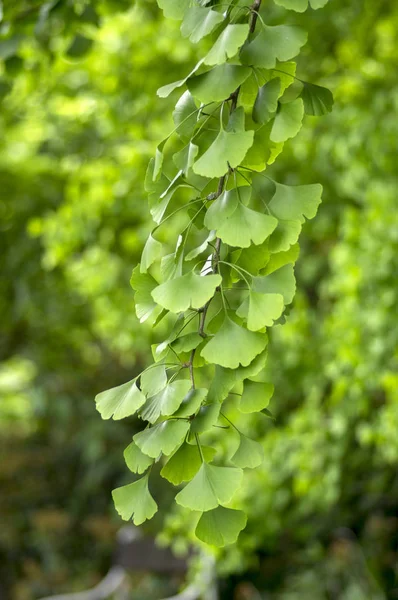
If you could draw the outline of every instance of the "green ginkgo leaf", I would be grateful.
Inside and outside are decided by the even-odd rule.
[[[196,474],[200,468],[202,463],[201,456],[198,447],[184,442],[180,448],[171,457],[163,467],[160,473],[162,477],[163,477],[175,485],[179,485],[185,481],[190,481]],[[204,458],[209,461],[213,458],[216,452],[214,448],[201,446],[201,450]]]
[[[178,101],[173,112],[173,120],[179,136],[187,142],[191,137],[197,121],[198,115],[198,110],[192,96],[187,89],[182,95]]]
[[[269,26],[264,25],[257,36],[251,41],[244,45],[241,51],[240,56],[242,64],[270,69],[275,67],[277,60],[283,61],[287,61],[294,57],[299,53],[301,48],[307,41],[307,33],[299,28],[287,25]]]
[[[258,412],[267,407],[272,396],[273,395],[274,387],[271,383],[263,382],[257,382],[246,380],[244,386],[244,391],[240,399],[239,410],[243,413],[247,413]]]
[[[226,316],[223,323],[217,332],[204,347],[201,352],[201,356],[210,363],[216,364],[227,368],[236,369],[239,365],[248,366],[254,358],[263,351],[267,343],[267,338],[266,334],[249,331],[246,328],[239,325]]]
[[[187,380],[178,380],[167,384],[166,387],[153,396],[147,399],[140,411],[140,417],[154,424],[161,415],[166,416],[172,416],[178,408],[191,387],[191,382]]]
[[[258,292],[270,294],[281,294],[286,305],[292,302],[296,289],[296,284],[294,274],[294,268],[292,264],[288,264],[266,276],[257,276],[252,278],[252,289]]]
[[[199,147],[191,142],[190,142],[180,151],[174,154],[173,161],[177,167],[184,173],[186,174],[193,165],[199,150]]]
[[[197,525],[195,532],[196,537],[205,543],[211,545],[218,547],[222,547],[234,543],[237,539],[240,532],[245,528],[247,520],[246,514],[242,511],[220,506],[212,510],[203,513]]]
[[[250,331],[257,331],[265,327],[271,327],[274,323],[274,321],[280,317],[284,308],[284,300],[282,294],[264,294],[251,290],[248,297],[243,302],[237,310],[237,315],[247,319],[247,326]]]
[[[226,218],[230,216],[236,209],[240,201],[245,205],[249,202],[251,195],[251,188],[247,186],[243,187],[234,188],[224,191],[212,204],[207,211],[204,219],[204,223],[207,228],[217,230]]]
[[[258,89],[258,93],[253,108],[252,114],[254,122],[262,124],[266,123],[277,110],[278,101],[281,91],[281,81],[278,77],[272,79]]]
[[[181,33],[183,37],[188,37],[192,43],[197,43],[204,37],[210,34],[214,30],[216,26],[224,20],[224,16],[223,13],[215,11],[210,8],[198,6],[192,6],[186,10],[183,21],[181,25]]]
[[[306,114],[314,116],[322,116],[332,111],[334,101],[332,92],[327,88],[310,83],[304,82],[302,91],[300,95],[304,103],[304,110]]]
[[[148,273],[140,273],[140,267],[138,264],[133,271],[131,276],[130,283],[135,292],[135,308],[137,316],[141,323],[149,319],[155,319],[160,312],[159,308],[154,301],[151,294],[152,290],[157,287],[158,284],[154,278]]]
[[[217,229],[217,235],[224,242],[229,245],[247,249],[253,241],[254,244],[261,244],[269,237],[276,227],[278,223],[276,219],[270,215],[263,214],[248,208],[239,202],[234,212],[224,219],[224,220]]]
[[[103,419],[108,419],[112,417],[115,421],[132,415],[145,403],[145,396],[138,388],[136,384],[137,377],[133,380],[121,385],[102,392],[95,397],[96,407]]]
[[[188,391],[181,404],[175,414],[175,417],[188,417],[196,413],[199,408],[206,397],[208,392],[207,388],[196,388]]]
[[[270,139],[275,142],[283,142],[297,135],[301,127],[304,114],[304,107],[302,98],[298,98],[293,101],[283,104],[281,104],[275,118],[270,135]]]
[[[264,271],[264,275],[269,274],[275,271],[288,264],[293,264],[297,261],[300,252],[300,248],[298,244],[295,244],[286,251],[282,251],[276,252],[271,255],[269,260]]]
[[[112,491],[112,495],[116,510],[123,520],[129,520],[132,518],[135,525],[139,525],[152,518],[158,509],[157,505],[150,493],[148,487],[148,474],[133,483],[116,489]]]
[[[193,271],[182,276],[171,279],[153,289],[152,294],[153,299],[161,306],[175,313],[186,311],[189,307],[197,309],[201,308],[214,294],[216,287],[219,286],[222,280],[221,276],[213,274],[205,276],[197,275]]]
[[[242,468],[248,468],[252,469],[261,465],[264,459],[264,450],[261,444],[251,439],[240,433],[239,434],[239,444],[237,450],[231,458],[231,462],[236,466]]]
[[[201,343],[203,342],[203,337],[198,334],[200,333],[194,332],[189,333],[179,337],[171,344],[175,352],[179,353],[184,352],[189,352],[197,347]]]
[[[146,273],[150,266],[161,257],[163,247],[161,243],[153,237],[152,233],[150,233],[145,244],[142,254],[140,266],[140,273]]]
[[[287,220],[298,220],[303,223],[305,218],[312,219],[316,215],[318,207],[321,203],[322,187],[320,184],[316,184],[297,186],[289,186],[276,183],[276,190],[274,195],[268,206],[271,211],[278,219]]]
[[[180,87],[185,84],[190,77],[192,77],[202,64],[204,59],[201,59],[195,66],[193,70],[184,78],[182,79],[163,86],[157,90],[157,95],[162,98],[166,98],[176,89]]]
[[[304,12],[308,7],[308,0],[274,0],[276,4],[285,7],[283,8],[291,9],[297,12]],[[311,7],[316,10],[323,7],[327,4],[328,0],[309,0]]]
[[[254,131],[229,131],[221,129],[215,140],[199,159],[193,164],[193,171],[199,175],[211,178],[220,177],[227,173],[230,167],[235,168],[242,162],[247,152],[253,143]]]
[[[191,76],[185,80],[188,88],[192,95],[200,101],[206,104],[212,102],[220,102],[226,98],[234,91],[248,78],[251,73],[251,68],[226,63],[225,64],[217,66],[202,74],[193,77]]]
[[[243,473],[241,469],[237,468],[221,467],[202,463],[201,467],[193,479],[176,495],[175,499],[177,503],[186,508],[203,512],[216,508],[221,503],[227,503],[231,500],[241,483]]]
[[[191,423],[191,432],[199,434],[210,430],[217,422],[220,412],[221,408],[221,404],[218,402],[212,402],[200,407],[199,411]]]
[[[166,387],[167,383],[167,376],[165,367],[162,363],[157,365],[153,365],[141,373],[140,378],[140,387],[145,396],[148,397],[152,396],[156,394],[161,390]]]
[[[291,246],[297,243],[302,228],[302,224],[300,220],[283,220],[279,219],[277,227],[270,237],[269,242],[269,250],[273,253],[284,251],[288,251]]]
[[[142,452],[134,442],[131,442],[128,447],[124,451],[124,458],[127,466],[131,471],[135,473],[142,474],[153,462],[152,458],[142,453]]]
[[[249,30],[249,24],[229,24],[223,31],[213,46],[204,59],[204,64],[213,65],[225,63],[228,59],[233,57],[244,43],[247,37]]]
[[[157,0],[159,7],[163,10],[165,17],[172,19],[178,20],[182,20],[184,16],[186,10],[190,4],[190,0]]]
[[[169,455],[181,444],[189,429],[189,422],[182,420],[168,420],[138,433],[132,438],[143,453],[153,458],[157,458],[162,453],[167,456]]]
[[[207,250],[209,243],[209,242],[213,241],[216,237],[216,235],[215,231],[210,231],[204,241],[197,247],[192,250],[186,255],[185,260],[189,261],[195,258]]]

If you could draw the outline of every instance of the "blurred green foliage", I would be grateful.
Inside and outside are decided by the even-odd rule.
[[[151,225],[142,183],[147,163],[157,142],[170,130],[173,100],[158,100],[155,89],[186,74],[195,57],[173,21],[165,21],[152,1],[132,2],[99,1],[3,2],[3,19],[0,25],[0,130],[0,291],[1,336],[0,341],[0,441],[3,459],[0,466],[0,582],[16,600],[29,600],[53,591],[73,591],[95,583],[107,567],[119,522],[111,507],[110,489],[128,480],[121,453],[140,426],[134,419],[119,424],[102,422],[94,408],[95,393],[132,378],[145,364],[155,332],[137,323],[128,281]],[[256,589],[272,600],[318,599],[361,600],[398,597],[396,540],[398,532],[398,368],[398,234],[396,149],[398,97],[398,7],[394,1],[335,0],[319,11],[289,17],[309,31],[309,42],[297,72],[315,83],[322,73],[337,98],[334,112],[321,120],[307,118],[306,125],[273,167],[273,174],[288,183],[304,184],[319,181],[324,185],[324,201],[316,219],[305,227],[297,270],[299,291],[285,325],[273,332],[268,369],[276,391],[270,407],[277,420],[244,418],[242,428],[264,442],[265,465],[248,474],[241,494],[250,518],[238,544],[219,555],[220,572],[225,578],[224,598],[256,598]],[[182,549],[191,538],[193,526],[180,508],[167,515],[161,538]],[[153,530],[159,530],[170,503],[165,495]],[[269,3],[275,21],[282,14]],[[224,443],[218,430],[217,444]],[[232,401],[228,415],[236,410]]]

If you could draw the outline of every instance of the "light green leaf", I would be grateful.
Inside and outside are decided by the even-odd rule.
[[[172,346],[176,353],[189,352],[197,347],[201,343],[203,342],[203,337],[196,332],[192,332],[187,334],[183,335],[172,342]]]
[[[174,420],[169,420],[148,428],[136,434],[133,439],[142,452],[153,458],[157,458],[162,453],[167,456],[169,455],[181,444],[189,429],[189,422],[182,420]]]
[[[112,417],[115,421],[132,415],[145,403],[145,397],[136,385],[137,377],[133,380],[121,385],[102,392],[95,397],[96,407],[98,411],[103,419],[108,419]]]
[[[200,454],[197,445],[191,445],[185,442],[167,462],[163,467],[160,473],[162,477],[163,477],[175,485],[179,485],[185,481],[190,481],[196,474],[200,468],[202,463]],[[215,448],[201,446],[201,448],[203,455],[206,460],[211,460],[214,456],[216,452]]]
[[[281,61],[287,61],[296,56],[307,40],[307,33],[296,27],[285,25],[280,25],[276,26],[263,26],[256,38],[246,44],[243,47],[240,54],[242,64],[265,68],[269,69],[275,67],[277,59]]]
[[[216,334],[215,334],[201,351],[201,356],[210,363],[217,364],[227,368],[237,368],[239,365],[248,366],[255,357],[263,351],[267,343],[267,336],[263,333],[252,332],[237,324],[226,316],[222,325]]]
[[[123,520],[130,520],[131,517],[135,525],[139,525],[152,518],[158,509],[157,505],[150,493],[148,487],[148,474],[133,483],[116,489],[112,491],[112,495],[116,510]]]
[[[291,246],[297,242],[302,228],[302,223],[298,220],[278,220],[278,226],[272,234],[269,241],[269,248],[272,253],[284,251],[288,251]]]
[[[297,186],[291,186],[275,183],[276,187],[276,191],[269,204],[269,208],[274,215],[279,219],[286,220],[298,220],[304,223],[306,218],[311,219],[316,215],[318,207],[321,203],[322,187],[320,184],[316,184]]]
[[[288,264],[270,274],[263,277],[254,277],[252,281],[253,289],[258,292],[270,294],[282,294],[285,304],[289,304],[292,302],[296,289],[296,284],[294,274],[294,268],[292,264]]]
[[[310,83],[304,82],[303,88],[301,94],[304,104],[304,110],[306,114],[314,116],[322,116],[332,111],[334,101],[332,92],[327,88]]]
[[[241,483],[243,473],[241,469],[215,466],[203,463],[193,479],[176,495],[175,499],[178,504],[192,510],[197,510],[203,512],[216,508],[221,503],[227,503],[231,500]]]
[[[160,310],[154,301],[151,294],[152,290],[157,287],[158,284],[154,278],[148,273],[140,273],[140,267],[138,264],[133,271],[130,281],[131,285],[135,291],[135,308],[137,316],[141,323],[150,318],[154,319],[159,314]]]
[[[194,68],[186,77],[182,79],[163,86],[157,90],[157,95],[162,98],[166,98],[176,89],[180,87],[186,83],[188,79],[196,72],[203,63],[203,59],[201,59]]]
[[[173,155],[173,161],[177,167],[184,173],[187,173],[194,163],[199,150],[199,147],[191,142],[178,152]]]
[[[161,243],[153,237],[152,233],[150,233],[145,244],[142,254],[140,268],[140,273],[147,273],[148,268],[161,257],[163,248]]]
[[[304,106],[301,98],[298,98],[293,101],[285,104],[281,104],[275,118],[271,132],[270,139],[275,142],[283,142],[295,136],[301,128],[304,114]]]
[[[295,244],[286,251],[280,251],[275,253],[271,255],[263,274],[266,275],[271,273],[279,269],[287,264],[293,264],[297,261],[300,252],[300,248],[298,244]]]
[[[252,245],[248,248],[241,249],[236,251],[237,253],[236,258],[233,262],[255,275],[266,266],[270,258],[270,253],[268,247],[268,240],[259,245]],[[270,239],[272,238],[272,234]]]
[[[307,9],[308,5],[308,0],[274,0],[276,4],[280,5],[287,9],[291,9],[297,12],[303,12]],[[312,8],[316,10],[323,7],[327,4],[328,0],[309,0]]]
[[[179,380],[167,384],[166,387],[153,396],[147,399],[145,405],[141,408],[140,413],[141,418],[146,420],[153,424],[161,415],[166,416],[172,416],[178,408],[191,387],[191,382],[187,380]]]
[[[182,276],[169,280],[155,288],[152,292],[153,299],[161,306],[175,313],[184,311],[191,307],[197,309],[201,307],[214,295],[216,287],[219,286],[222,280],[221,276],[213,274],[205,276],[197,275],[193,271]]]
[[[265,327],[265,326],[270,327],[274,324],[274,321],[280,317],[284,308],[283,296],[280,294],[264,294],[251,290],[248,297],[243,302],[237,310],[237,315],[247,319],[247,328],[252,331],[257,331]]]
[[[163,10],[165,17],[176,20],[182,20],[184,16],[186,10],[190,4],[190,0],[157,0],[159,7]]]
[[[199,408],[206,397],[208,392],[207,388],[196,388],[188,391],[187,395],[184,398],[178,410],[175,414],[176,417],[188,417],[196,413]]]
[[[237,539],[240,532],[245,528],[247,520],[246,514],[242,511],[220,506],[212,510],[203,513],[197,525],[195,532],[196,537],[207,544],[222,547],[234,543]]]
[[[239,445],[235,453],[231,458],[231,462],[238,467],[243,468],[248,468],[252,469],[261,465],[264,459],[264,450],[261,444],[251,439],[240,433],[239,436]]]
[[[186,255],[185,260],[189,261],[195,258],[202,253],[208,248],[208,243],[212,241],[216,238],[216,234],[215,231],[210,231],[209,233],[203,242],[197,247],[192,250]]]
[[[225,399],[234,386],[238,383],[249,377],[254,377],[260,373],[264,369],[267,357],[267,350],[265,350],[260,354],[246,367],[240,367],[236,369],[227,369],[216,365],[215,369],[215,373],[210,386],[208,394],[208,399],[218,403]]]
[[[270,80],[258,90],[258,93],[253,108],[252,116],[254,121],[261,124],[266,123],[277,110],[278,100],[281,90],[281,81],[278,77]]]
[[[220,12],[215,11],[210,8],[197,6],[193,6],[187,9],[181,26],[181,33],[183,37],[189,37],[192,43],[197,43],[204,37],[210,34],[214,30],[216,26],[224,20],[224,15]]]
[[[258,412],[267,407],[274,391],[274,387],[271,383],[261,382],[257,382],[246,380],[244,386],[244,391],[239,404],[239,410],[243,413],[248,414],[246,413]]]
[[[132,472],[136,473],[141,474],[153,463],[153,459],[142,453],[138,446],[132,441],[124,451],[124,458],[127,466]]]
[[[235,211],[240,201],[246,204],[249,202],[251,195],[251,188],[247,186],[248,187],[240,187],[225,191],[215,200],[207,211],[204,219],[204,223],[207,228],[216,230],[223,222],[228,217]]]
[[[209,404],[201,407],[197,416],[192,420],[191,425],[191,432],[200,434],[205,432],[211,429],[216,423],[218,419],[221,408],[221,404],[217,402],[213,402]]]
[[[187,89],[182,95],[178,101],[173,112],[173,120],[178,134],[183,140],[188,141],[191,137],[193,131],[197,122],[198,114],[198,110],[192,96]]]
[[[147,398],[154,395],[166,387],[167,383],[167,376],[165,366],[162,364],[158,364],[160,365],[152,366],[141,373],[140,378],[140,386],[142,391]]]
[[[213,46],[204,59],[204,64],[211,65],[221,64],[225,63],[228,59],[233,57],[244,43],[247,37],[249,30],[249,24],[229,24],[223,31]]]
[[[222,65],[217,66],[210,70],[202,74],[192,77],[187,78],[187,86],[193,96],[205,104],[212,102],[218,102],[224,100],[248,78],[251,73],[251,68],[226,63]]]

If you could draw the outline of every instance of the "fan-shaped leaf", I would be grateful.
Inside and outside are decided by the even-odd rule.
[[[179,407],[190,388],[191,382],[187,380],[178,380],[167,384],[167,386],[155,395],[147,399],[145,404],[140,411],[140,417],[154,424],[160,416],[171,416]]]
[[[169,420],[144,430],[136,434],[133,439],[142,452],[153,458],[157,458],[162,453],[167,456],[171,454],[181,443],[189,430],[189,423],[183,420]]]
[[[301,98],[298,98],[293,101],[285,104],[281,104],[274,121],[270,136],[271,140],[275,142],[283,142],[295,136],[299,131],[301,127],[304,114],[304,106]]]
[[[268,275],[262,277],[258,276],[254,277],[252,281],[253,290],[263,293],[272,294],[282,294],[285,304],[289,304],[292,302],[296,289],[296,284],[294,274],[294,269],[292,264],[288,264]]]
[[[140,267],[138,264],[133,271],[130,281],[131,285],[135,291],[135,308],[137,316],[141,323],[150,318],[155,319],[160,312],[159,308],[154,301],[151,294],[152,291],[158,284],[154,278],[148,273],[140,273]]]
[[[202,102],[206,103],[221,101],[225,99],[247,79],[251,73],[250,68],[226,63],[218,66],[202,74],[192,77],[191,75],[185,80],[181,84],[187,81],[187,86],[193,96]]]
[[[261,124],[266,123],[277,110],[278,101],[281,91],[281,80],[278,78],[273,78],[259,89],[253,108],[252,116],[254,121]]]
[[[207,388],[196,388],[188,391],[176,413],[175,414],[176,417],[188,417],[194,414],[199,408],[206,397],[208,392]]]
[[[301,94],[304,104],[304,109],[306,114],[314,116],[322,116],[332,111],[334,101],[332,92],[327,88],[310,83],[304,82],[303,88]]]
[[[204,59],[204,64],[213,65],[225,63],[227,59],[232,58],[237,53],[239,49],[244,43],[247,37],[249,30],[249,24],[229,24],[223,31],[213,46]]]
[[[179,136],[186,141],[190,139],[197,121],[198,113],[196,105],[192,96],[187,89],[182,95],[178,101],[173,112],[173,120]]]
[[[128,447],[124,451],[124,458],[127,466],[132,472],[136,473],[141,474],[153,463],[153,459],[143,453],[134,442],[131,442]]]
[[[242,511],[220,506],[212,510],[203,513],[196,527],[195,534],[199,539],[207,544],[222,547],[234,543],[237,539],[241,530],[246,526],[247,519],[246,514]]]
[[[147,273],[148,268],[157,260],[161,257],[163,247],[161,243],[153,237],[152,233],[150,233],[145,244],[142,254],[140,266],[140,273]]]
[[[197,510],[203,512],[216,508],[221,503],[228,503],[240,485],[242,478],[242,470],[238,468],[233,468],[214,466],[206,463],[202,463],[201,467],[191,482],[186,485],[175,497],[176,502],[181,505],[192,510]]]
[[[202,463],[198,447],[195,445],[191,445],[185,442],[167,462],[163,467],[160,473],[162,477],[163,477],[175,485],[179,485],[185,481],[190,481],[197,473]],[[216,452],[214,448],[201,446],[201,450],[203,455],[206,460],[211,460],[214,456]]]
[[[239,445],[235,453],[231,458],[231,462],[238,467],[243,468],[255,468],[262,464],[264,457],[264,450],[261,444],[249,438],[242,434],[239,434]]]
[[[201,351],[201,356],[211,363],[234,369],[240,365],[248,366],[255,357],[263,351],[267,343],[267,338],[266,334],[249,331],[245,328],[237,324],[226,315],[223,323],[220,328],[214,336]]]
[[[116,489],[112,491],[112,495],[116,510],[123,520],[130,520],[131,517],[135,525],[140,525],[146,520],[151,519],[158,509],[157,505],[150,493],[148,487],[148,474],[133,483]]]
[[[181,25],[181,33],[183,37],[188,37],[192,43],[197,43],[204,37],[210,34],[214,30],[216,26],[224,20],[224,15],[220,12],[215,11],[210,8],[198,6],[192,6],[186,10],[183,21]]]
[[[297,12],[304,12],[308,7],[308,0],[274,0],[276,4],[284,7],[285,8],[294,10]],[[323,7],[327,4],[328,0],[309,0],[311,7],[316,10]]]
[[[269,205],[269,209],[278,219],[287,220],[300,220],[303,224],[305,217],[310,220],[314,217],[321,202],[322,188],[320,184],[305,185],[299,186],[289,186],[276,183],[276,191]]]
[[[198,160],[193,164],[193,171],[198,174],[210,178],[223,176],[228,171],[229,167],[235,168],[241,163],[253,142],[254,135],[254,131],[233,131],[221,130],[212,144]]]
[[[162,363],[157,365],[153,365],[149,368],[142,372],[140,376],[140,386],[142,391],[146,397],[149,397],[155,395],[167,385],[167,376],[165,367]]]
[[[258,412],[267,407],[272,396],[273,395],[274,387],[271,383],[261,382],[257,382],[246,380],[244,386],[244,391],[239,404],[239,410],[243,413],[247,413]]]
[[[221,284],[222,278],[218,275],[214,275],[202,276],[191,272],[182,276],[171,279],[153,289],[152,294],[153,299],[164,308],[176,313],[184,311],[191,307],[198,309],[204,305],[214,294],[216,287]]]
[[[100,413],[103,419],[108,419],[113,416],[113,420],[118,420],[134,414],[145,402],[145,396],[138,388],[136,384],[137,377],[133,380],[121,385],[102,392],[96,396],[95,400],[97,409]]]
[[[280,25],[276,26],[263,26],[256,38],[246,44],[242,49],[240,55],[242,64],[250,65],[270,69],[275,67],[277,59],[281,61],[287,61],[296,56],[307,40],[307,33],[296,27],[285,25]]]
[[[274,324],[274,321],[280,317],[284,308],[284,302],[282,294],[264,294],[251,290],[248,297],[243,302],[237,310],[237,315],[247,319],[247,328],[252,331],[257,331],[265,327],[265,326],[270,327]]]

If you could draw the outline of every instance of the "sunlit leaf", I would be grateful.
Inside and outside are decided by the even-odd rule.
[[[116,489],[112,491],[112,495],[116,510],[123,520],[128,520],[132,519],[135,525],[140,525],[145,521],[152,518],[158,509],[157,505],[150,493],[148,487],[148,474],[133,483]]]
[[[250,65],[269,69],[275,67],[277,59],[281,61],[287,61],[296,56],[307,40],[307,33],[299,28],[287,25],[269,26],[264,25],[260,30],[259,34],[251,41],[244,45],[241,51],[240,56],[242,64]]]
[[[133,439],[142,452],[153,458],[157,458],[162,453],[167,456],[169,455],[181,444],[189,429],[189,423],[184,420],[177,420],[172,419],[148,428],[136,434]]]
[[[289,220],[300,220],[303,224],[305,217],[308,219],[315,217],[318,207],[321,203],[322,187],[320,184],[316,184],[297,186],[289,186],[275,183],[276,189],[274,196],[268,206],[271,211],[278,219]]]
[[[196,388],[188,391],[181,404],[175,414],[176,417],[188,417],[194,414],[199,408],[206,397],[208,392],[207,388]]]
[[[226,316],[221,327],[201,351],[201,356],[211,363],[223,366],[227,368],[237,368],[239,365],[248,366],[255,357],[263,351],[267,343],[267,338],[266,334],[249,331],[244,327],[240,326]]]
[[[213,46],[204,59],[204,64],[213,65],[225,63],[227,59],[232,58],[238,51],[245,41],[247,37],[249,29],[249,24],[229,24],[222,32]]]
[[[280,294],[264,294],[251,290],[248,297],[243,302],[237,311],[237,315],[247,319],[247,326],[250,331],[258,331],[266,326],[269,327],[273,325],[275,320],[279,318],[283,312],[284,306],[283,296]]]
[[[242,470],[238,468],[232,468],[215,466],[203,463],[193,479],[176,495],[175,499],[177,503],[189,509],[203,512],[215,508],[221,503],[228,503],[240,485],[242,478]]]
[[[128,447],[124,451],[124,458],[127,466],[132,472],[136,473],[141,474],[153,463],[153,459],[143,453],[134,442],[131,442]]]
[[[242,468],[255,468],[262,464],[264,457],[264,449],[260,443],[253,440],[240,433],[239,436],[239,445],[235,453],[231,458],[231,462],[236,466]]]
[[[162,477],[163,477],[175,485],[179,485],[185,481],[190,481],[196,474],[200,468],[202,463],[201,456],[197,445],[191,445],[185,442],[171,457],[163,467],[160,473]],[[214,448],[206,447],[202,446],[201,449],[205,460],[211,460],[214,456],[216,452]]]
[[[304,12],[308,7],[308,0],[274,0],[276,4],[277,4],[285,8],[294,10],[297,12]],[[328,0],[309,0],[310,6],[315,10],[323,7],[327,4]]]
[[[294,268],[292,264],[288,264],[268,275],[262,277],[258,276],[254,277],[252,281],[253,289],[258,292],[270,294],[282,294],[285,304],[289,304],[292,302],[296,289],[296,284],[294,274]]]
[[[166,387],[167,383],[167,377],[166,370],[164,365],[156,365],[149,368],[144,371],[140,376],[140,386],[142,391],[146,397],[151,396],[157,393],[161,390]]]
[[[160,312],[159,308],[154,301],[151,294],[152,290],[157,287],[158,284],[154,278],[148,273],[140,273],[140,267],[138,264],[133,271],[130,281],[131,285],[135,291],[135,298],[134,296],[136,314],[141,323],[145,321],[150,317],[155,318]]]
[[[275,142],[283,142],[295,136],[299,131],[301,127],[304,114],[304,106],[301,98],[298,98],[293,101],[280,105],[273,124],[270,137]]]
[[[184,16],[186,10],[190,4],[190,0],[157,0],[159,7],[163,10],[165,17],[172,19],[178,20],[182,20]]]
[[[261,382],[257,382],[246,380],[244,386],[244,391],[239,404],[239,410],[243,413],[247,413],[258,412],[267,407],[272,396],[273,395],[274,387],[271,383]]]
[[[141,273],[146,273],[150,266],[161,257],[163,247],[161,243],[153,237],[152,233],[150,233],[145,244],[142,254],[141,258],[140,269]]]
[[[145,396],[138,388],[136,384],[137,377],[133,380],[121,385],[102,392],[96,396],[95,400],[97,409],[103,419],[108,419],[112,417],[115,421],[132,415],[145,403]]]
[[[160,416],[171,416],[179,407],[191,386],[191,382],[187,380],[178,380],[167,384],[166,387],[153,396],[148,398],[146,402],[140,410],[140,417],[154,424]]]
[[[193,96],[205,104],[224,100],[233,92],[248,78],[251,73],[251,68],[226,63],[225,64],[217,66],[202,74],[192,77],[191,75],[185,80],[181,84],[187,81],[187,86]]]
[[[233,543],[237,540],[240,532],[245,528],[247,520],[246,514],[242,511],[220,506],[212,510],[203,513],[197,525],[195,532],[196,537],[207,544],[219,547],[223,547]]]
[[[224,15],[220,12],[215,11],[210,8],[197,6],[191,6],[186,10],[183,21],[181,25],[181,33],[184,37],[188,37],[192,43],[197,43],[204,37],[210,34],[214,30],[216,26],[224,20]]]
[[[215,274],[204,276],[198,275],[193,272],[190,272],[182,276],[171,279],[153,289],[152,294],[153,299],[161,306],[175,313],[184,311],[191,307],[197,309],[203,306],[214,294],[216,287],[219,286],[222,280],[220,275]]]
[[[190,139],[198,118],[198,111],[194,99],[187,89],[182,95],[178,101],[173,112],[173,120],[179,136],[186,141]]]

